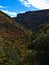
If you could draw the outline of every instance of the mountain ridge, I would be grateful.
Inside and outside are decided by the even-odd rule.
[[[31,31],[35,31],[38,27],[39,25],[47,21],[49,21],[49,9],[45,10],[41,10],[37,11],[29,11],[25,13],[20,14],[16,15],[18,16],[14,18],[15,20],[16,21],[21,24],[27,28],[33,30]]]
[[[36,25],[37,25],[34,29],[34,31],[32,31],[33,29],[29,27],[30,28],[24,27],[23,28],[24,25],[22,25],[20,25],[22,24],[16,21],[10,17],[9,17],[5,14],[1,12],[0,13],[0,64],[3,65],[38,65],[36,64],[41,65],[49,65],[49,9],[46,13],[46,10],[45,13],[42,14],[38,12],[37,14],[37,12],[32,14],[32,12],[30,15],[30,12],[26,14],[24,12],[23,17],[21,13],[21,17],[19,14],[18,16],[19,21],[20,21],[22,17],[23,20],[20,22],[23,22],[23,24],[25,23],[26,26],[26,23],[28,26],[28,21],[30,26],[30,22],[33,22],[32,19],[37,19],[33,21],[35,21],[33,25]],[[38,14],[39,16],[38,18],[37,16]],[[42,22],[41,20],[42,18]],[[40,26],[39,24],[40,22]],[[36,32],[35,30],[36,28]],[[36,18],[35,16],[36,15]],[[36,21],[36,24],[35,23]],[[37,24],[38,22],[38,25]]]

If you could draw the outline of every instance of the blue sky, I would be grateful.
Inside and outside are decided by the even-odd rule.
[[[49,9],[49,0],[0,0],[0,10],[1,10],[7,14],[12,17],[14,17],[19,13],[23,13],[28,11],[32,11],[44,9]]]

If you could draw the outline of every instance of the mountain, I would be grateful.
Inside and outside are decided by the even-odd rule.
[[[40,24],[42,24],[48,21],[49,21],[49,9],[45,10],[33,11],[25,12],[27,13],[18,14],[17,17],[14,18],[16,21],[17,22],[25,26],[25,27],[34,31],[37,30],[38,26],[40,26]]]
[[[23,65],[22,61],[21,60],[28,51],[27,45],[30,44],[30,35],[31,31],[29,31],[23,27],[23,26],[19,24],[13,19],[9,16],[1,11],[0,12],[0,65]]]
[[[28,64],[33,65],[33,64],[38,65],[36,64],[41,65],[39,64],[44,65],[49,65],[49,21],[41,25],[40,26],[36,32],[35,32],[33,36],[32,34],[32,42],[28,47],[28,49],[32,51],[33,52],[29,54],[31,55],[28,54],[25,59],[26,64],[28,62]],[[28,60],[28,58],[29,58],[29,59]],[[27,62],[26,61],[27,59]],[[29,63],[29,61],[30,61],[30,62]]]
[[[4,30],[0,32],[2,32],[1,35],[3,36],[4,31],[7,35],[8,33],[8,36],[14,39],[24,37],[25,33],[24,34],[25,30],[24,32],[25,28],[23,31],[23,26],[22,26],[14,21],[11,17],[10,19],[10,16],[9,16],[4,13],[0,11],[0,30]]]
[[[13,19],[9,16],[1,11],[0,12],[0,65],[49,65],[49,10],[40,10],[42,11],[27,12],[22,14],[18,14],[18,16],[17,17]],[[32,23],[34,24],[29,24]],[[16,18],[16,22],[15,20]],[[32,31],[33,29],[33,33]]]

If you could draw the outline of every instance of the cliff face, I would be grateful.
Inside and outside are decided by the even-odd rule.
[[[47,21],[49,21],[49,10],[41,10],[39,11],[32,11],[20,14],[16,15],[18,16],[14,18],[17,22],[24,25],[25,27],[34,31],[38,28],[39,25]]]

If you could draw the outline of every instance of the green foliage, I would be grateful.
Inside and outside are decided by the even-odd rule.
[[[17,23],[12,19],[6,15],[2,13],[0,15],[0,65],[49,65],[49,22],[47,23],[41,24],[41,26],[39,26],[38,30],[35,32],[33,32],[30,30],[25,29],[24,27]]]
[[[34,63],[30,64],[33,65],[35,63],[36,63],[35,65],[40,65],[41,64],[41,65],[49,65],[49,31],[48,30],[49,30],[49,23],[47,23],[40,26],[40,28],[37,30],[37,32],[35,32],[35,34],[34,34],[34,39],[32,38],[32,44],[31,44],[28,46],[29,50],[32,50],[33,51],[34,50],[33,54],[32,54],[32,57],[30,57],[33,60]],[[35,53],[35,54],[34,53]],[[34,55],[33,55],[34,54]]]
[[[19,54],[18,54],[16,49],[14,49],[13,44],[8,44],[8,45],[4,47],[2,46],[3,42],[2,44],[2,39],[0,39],[0,65],[23,65],[23,64],[20,59]]]

